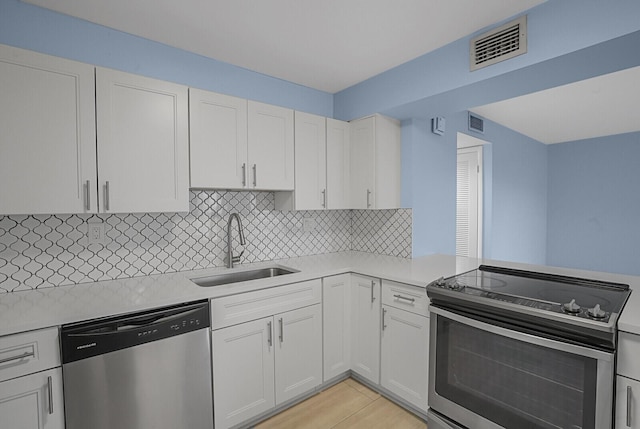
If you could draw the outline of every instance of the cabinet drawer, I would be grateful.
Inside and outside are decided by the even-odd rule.
[[[412,312],[413,313],[425,316],[429,315],[428,309],[429,299],[424,288],[404,284],[385,280],[382,280],[382,303],[390,306]]]
[[[57,328],[49,328],[41,330],[34,331],[2,337],[0,337],[0,381],[6,380],[28,374],[52,368],[60,365],[59,337]]]
[[[316,279],[292,284],[219,298],[211,299],[211,324],[213,330],[217,329],[295,309],[319,303],[321,302],[321,279]]]
[[[616,389],[615,412],[615,429],[640,428],[640,382],[621,376],[617,376]]]
[[[619,332],[618,355],[617,373],[633,379],[640,380],[640,336],[624,332]]]

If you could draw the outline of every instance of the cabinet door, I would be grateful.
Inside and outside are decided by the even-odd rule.
[[[14,429],[64,429],[64,417],[63,396],[61,368],[54,369],[25,376],[6,381],[0,383],[0,416],[2,416],[2,427]]]
[[[350,274],[336,275],[322,279],[323,286],[323,352],[324,382],[349,371],[351,364],[351,354],[350,350],[351,332],[350,308],[351,302],[351,289]]]
[[[351,208],[356,209],[375,208],[375,116],[362,119],[351,122],[351,157],[350,161],[351,169]]]
[[[327,188],[327,181],[326,134],[326,121],[324,117],[295,111],[295,210],[318,210],[326,208]]]
[[[218,330],[212,332],[212,347],[214,414],[216,429],[229,428],[275,407],[274,384],[274,337],[273,316]]]
[[[317,304],[274,316],[277,334],[276,343],[276,380],[275,384],[276,404],[281,404],[322,384],[322,314],[321,305]]]
[[[194,188],[209,188],[242,189],[247,186],[247,100],[197,89],[189,88],[190,169],[190,186]]]
[[[270,190],[294,190],[294,115],[293,110],[252,101],[248,101],[248,149],[249,187],[257,189]]]
[[[374,204],[371,208],[382,209],[395,209],[400,207],[401,179],[401,131],[399,122],[397,120],[379,115],[375,115],[375,189]]]
[[[615,429],[640,429],[640,382],[623,376],[617,376],[617,380],[615,414]]]
[[[380,280],[358,275],[351,275],[352,291],[351,338],[352,370],[374,383],[379,383],[380,357]]]
[[[382,311],[381,360],[381,385],[425,412],[427,411],[429,346],[429,318],[384,305]]]
[[[126,212],[185,212],[189,210],[188,133],[188,91],[184,86],[112,70],[97,68],[96,75],[98,163],[101,211],[117,213]]]
[[[0,215],[21,214],[63,214],[97,212],[97,201],[95,127],[95,104],[94,67],[89,65],[6,46],[0,46],[0,131]]]
[[[350,167],[350,123],[333,119],[327,118],[327,137],[326,141],[327,165],[327,190],[326,194],[327,208],[332,209],[351,209],[351,204],[350,196],[351,190]]]

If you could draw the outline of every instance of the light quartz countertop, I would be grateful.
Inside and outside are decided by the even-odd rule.
[[[217,268],[147,276],[9,293],[0,295],[0,336],[26,331],[187,302],[220,297],[351,272],[422,287],[434,280],[474,269],[483,263],[626,283],[637,290],[633,293],[619,321],[620,330],[640,335],[640,277],[636,277],[569,269],[494,261],[443,255],[433,255],[411,259],[399,258],[359,252],[342,252],[249,264],[238,265],[233,270],[239,271],[274,266],[292,268],[300,272],[277,277],[210,287],[200,287],[189,279],[229,272],[228,268]]]

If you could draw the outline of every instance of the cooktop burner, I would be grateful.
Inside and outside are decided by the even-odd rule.
[[[484,265],[477,269],[445,279],[440,279],[427,286],[427,292],[433,301],[440,303],[456,303],[460,306],[478,309],[485,314],[504,314],[516,320],[519,314],[527,314],[529,319],[540,320],[536,323],[558,326],[559,324],[584,325],[591,329],[614,332],[617,318],[630,294],[629,285],[556,275]]]

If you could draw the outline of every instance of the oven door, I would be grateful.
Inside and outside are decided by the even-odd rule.
[[[499,428],[518,429],[529,428],[612,429],[614,366],[614,354],[539,336],[488,323],[430,306],[431,321],[430,326],[429,407],[464,426],[475,429],[494,429]]]

